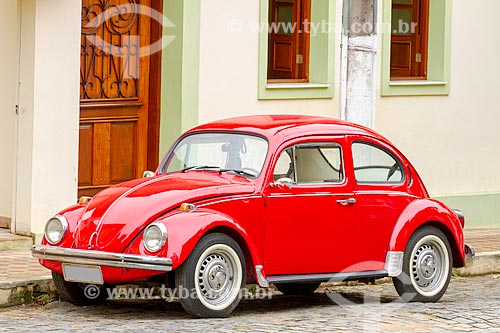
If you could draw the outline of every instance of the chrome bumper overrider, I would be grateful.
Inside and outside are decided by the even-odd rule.
[[[32,254],[35,258],[64,263],[69,263],[87,265],[105,266],[121,268],[129,268],[159,271],[172,271],[172,260],[169,258],[163,258],[152,256],[130,255],[131,254],[114,253],[99,251],[71,249],[51,246],[39,245],[32,246]]]
[[[465,252],[466,263],[470,263],[475,257],[475,250],[471,245],[467,244],[465,244],[465,248],[464,252]]]

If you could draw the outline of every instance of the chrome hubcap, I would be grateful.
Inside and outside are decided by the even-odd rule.
[[[207,256],[203,261],[199,270],[198,279],[199,287],[203,297],[212,304],[219,304],[225,301],[225,300],[230,294],[233,288],[234,274],[234,269],[231,261],[225,258],[222,254],[215,253]]]
[[[412,258],[412,274],[414,280],[420,289],[426,292],[432,292],[437,287],[439,287],[445,273],[445,268],[443,267],[445,254],[440,244],[432,240],[427,241],[419,245],[414,252]]]

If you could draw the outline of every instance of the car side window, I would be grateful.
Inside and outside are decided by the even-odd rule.
[[[404,179],[404,175],[402,165],[400,161],[382,148],[370,143],[360,142],[354,142],[352,145],[352,150],[355,178],[358,183],[401,183]]]
[[[344,178],[341,149],[339,145],[333,144],[311,144],[307,144],[299,145],[288,148],[282,152],[277,161],[273,175],[275,181],[281,178],[289,178],[298,183],[333,183],[342,182]]]
[[[293,148],[291,147],[283,151],[280,155],[278,159],[274,170],[273,177],[274,181],[283,178],[288,178],[295,182],[295,175],[293,162]]]
[[[308,144],[303,146],[299,145],[295,147],[295,162],[297,181],[299,183],[335,183],[343,181],[342,157],[341,150],[338,145],[322,145],[324,144],[310,145]]]

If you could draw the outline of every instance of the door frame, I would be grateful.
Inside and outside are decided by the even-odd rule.
[[[162,60],[163,50],[161,48],[157,53],[150,55],[149,98],[148,123],[147,158],[147,170],[156,170],[159,163],[159,148],[161,108],[161,87],[162,65]],[[152,41],[155,41],[161,39],[163,35],[163,26],[155,20],[151,20],[150,36]],[[163,1],[152,1],[151,8],[163,14]]]

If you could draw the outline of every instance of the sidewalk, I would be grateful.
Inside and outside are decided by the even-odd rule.
[[[31,251],[23,250],[25,251],[0,251],[0,307],[10,306],[31,303],[33,302],[37,295],[47,293],[54,293],[54,288],[50,271],[39,264],[37,260],[31,257]]]
[[[31,257],[31,251],[0,251],[0,307],[29,303],[33,302],[33,298],[39,293],[49,293],[54,291],[50,271],[40,265],[37,260]],[[475,229],[465,230],[465,238],[466,242],[476,249],[476,257],[473,262],[468,267],[455,270],[455,274],[465,276],[500,273],[500,228],[490,228],[486,229]]]

